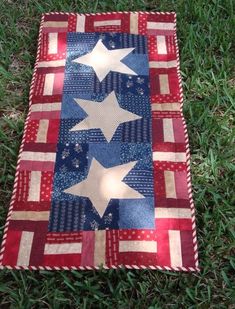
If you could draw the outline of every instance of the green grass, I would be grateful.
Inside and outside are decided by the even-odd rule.
[[[0,175],[0,234],[2,234],[12,189],[17,156],[28,106],[28,94],[36,50],[36,42],[41,12],[53,11],[92,12],[122,10],[173,10],[177,12],[178,22],[178,37],[180,41],[181,67],[185,100],[184,111],[188,126],[192,156],[191,160],[194,196],[197,213],[197,220],[201,273],[180,273],[153,271],[126,271],[122,270],[73,272],[33,272],[25,271],[21,272],[5,270],[0,272],[0,308],[167,308],[235,308],[235,249],[235,215],[234,184],[235,179],[234,150],[234,87],[234,50],[232,46],[234,28],[233,11],[233,1],[225,0],[160,1],[122,0],[105,1],[25,0],[0,0]]]

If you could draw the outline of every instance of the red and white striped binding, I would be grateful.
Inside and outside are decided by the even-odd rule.
[[[180,110],[184,128],[184,132],[186,147],[186,156],[187,176],[187,180],[188,192],[190,204],[192,220],[193,238],[194,251],[194,255],[196,270],[198,270],[199,271],[198,252],[197,238],[196,233],[196,227],[195,208],[192,193],[191,175],[190,168],[190,152],[189,141],[186,122],[185,121],[183,113],[183,93],[182,80],[180,72],[180,59],[178,43],[177,36],[176,21],[177,23],[176,15],[175,13],[174,24],[174,37],[176,49],[177,63],[177,73],[179,81],[180,89],[180,102],[181,100]]]

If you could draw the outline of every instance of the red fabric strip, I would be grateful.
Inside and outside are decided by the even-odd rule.
[[[192,230],[192,223],[191,219],[155,219],[156,229],[159,230]]]
[[[28,161],[22,160],[21,162],[20,160],[20,165],[19,170],[32,171],[54,171],[54,162],[50,162],[32,161]]]
[[[9,228],[6,240],[5,252],[3,258],[3,264],[6,265],[11,265],[13,266],[17,264],[17,261],[20,243],[22,231],[10,230]]]
[[[195,263],[194,261],[194,257],[193,253],[194,251],[193,244],[193,240],[192,231],[181,231],[180,236],[181,234],[181,241],[182,247],[181,245],[182,254],[183,266],[186,267],[193,267]]]
[[[168,230],[158,230],[157,233],[157,264],[160,266],[165,266],[170,265],[170,254],[169,243],[169,239]]]
[[[27,143],[26,145],[25,143],[23,150],[26,151],[42,152],[56,152],[57,146],[57,144],[49,143]]]
[[[81,254],[57,254],[55,255],[44,255],[43,260],[43,265],[48,266],[54,267],[67,266],[67,267],[77,265],[81,265]]]
[[[94,255],[95,237],[95,232],[93,231],[83,231],[82,236],[82,247],[81,262],[81,266],[90,265],[88,266],[93,266],[94,264]]]

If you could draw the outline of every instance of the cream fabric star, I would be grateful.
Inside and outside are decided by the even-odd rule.
[[[113,167],[107,168],[103,166],[95,159],[93,159],[86,179],[66,189],[63,192],[78,196],[88,197],[97,211],[101,217],[103,216],[110,200],[113,199],[140,199],[145,197],[137,191],[133,189],[126,184],[122,181],[125,176],[130,172],[135,165],[136,165],[137,161],[130,162],[122,165],[118,165]]]
[[[95,129],[99,128],[103,133],[108,142],[111,140],[118,126],[122,123],[139,119],[143,118],[120,107],[118,102],[114,90],[101,102],[92,101],[80,99],[74,99],[82,108],[86,112],[88,116],[83,120],[70,129],[70,131],[79,131],[84,130]]]
[[[86,65],[93,67],[94,70],[100,82],[108,75],[110,71],[113,71],[121,73],[133,75],[138,75],[121,61],[125,57],[136,48],[126,48],[110,50],[106,48],[101,39],[100,39],[95,46],[91,52],[77,58],[72,61],[74,62]]]

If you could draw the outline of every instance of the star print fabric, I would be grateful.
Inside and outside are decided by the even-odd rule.
[[[124,267],[137,269],[142,268],[193,271],[198,270],[197,249],[194,212],[191,190],[187,133],[182,113],[182,93],[179,69],[174,13],[116,12],[97,14],[50,13],[43,15],[40,30],[37,58],[30,95],[30,108],[26,123],[12,199],[3,239],[0,257],[0,267],[22,269],[92,269],[101,267],[110,268]]]
[[[149,94],[147,42],[145,36],[116,33],[69,33],[67,38],[68,54],[65,67],[65,76],[64,93],[62,101],[61,124],[60,129],[64,133],[59,135],[60,142],[56,157],[51,210],[49,225],[49,232],[65,232],[85,230],[97,230],[127,228],[154,228],[154,208],[153,175],[151,136],[151,114]],[[84,181],[89,175],[91,163],[94,158],[105,168],[109,168],[136,161],[135,165],[121,180],[128,186],[141,194],[141,198],[132,198],[125,193],[124,199],[110,198],[103,213],[99,214],[91,198],[81,195],[85,190]],[[107,52],[125,48],[134,48],[121,60],[129,66],[137,76],[127,75],[120,72],[109,71],[105,78],[100,82],[93,67],[89,66],[89,60],[84,64],[75,63],[74,59],[90,53],[95,50],[97,42],[101,42],[106,47]],[[83,184],[83,190],[77,195],[66,193],[64,190],[80,182]],[[94,119],[87,120],[87,114],[81,101],[89,102],[94,112]],[[80,88],[80,80],[83,85],[82,76],[85,76],[87,85],[91,88]],[[108,141],[106,135],[116,121],[118,121]],[[128,212],[130,217],[128,220],[126,212],[128,208],[132,208],[132,212]],[[74,81],[73,76],[79,76],[79,83]],[[105,106],[102,102],[109,97],[110,99]],[[107,123],[105,132],[101,130],[105,122]],[[84,121],[90,123],[85,126],[79,127]],[[110,190],[108,182],[104,190]],[[100,84],[100,89],[93,86],[98,83]],[[138,213],[138,216],[130,216],[131,213]],[[100,52],[95,60],[99,62]],[[105,113],[99,114],[100,107]],[[116,102],[116,110],[111,102]],[[97,190],[96,195],[103,195]],[[69,107],[70,115],[66,114]],[[137,93],[140,88],[142,93]],[[108,108],[111,104],[110,113]],[[101,95],[100,90],[104,90]],[[125,116],[127,112],[129,117]]]

